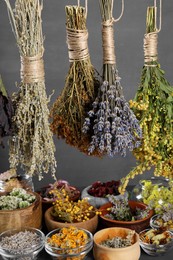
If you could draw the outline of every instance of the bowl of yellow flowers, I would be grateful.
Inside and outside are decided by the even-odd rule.
[[[72,225],[78,228],[83,228],[91,232],[91,233],[95,233],[98,223],[98,217],[99,211],[91,205],[89,203],[86,199],[82,199],[77,201],[71,201],[65,190],[61,190],[61,192],[57,191],[57,199],[53,206],[46,210],[44,217],[45,219],[45,223],[48,230],[49,231],[51,231],[58,228],[69,227]]]
[[[45,249],[48,254],[54,259],[69,259],[81,260],[85,258],[85,257],[92,248],[93,246],[93,236],[90,232],[86,230],[81,228],[77,228],[73,226],[69,226],[71,227],[65,227],[57,229],[54,230],[48,233],[45,240]]]

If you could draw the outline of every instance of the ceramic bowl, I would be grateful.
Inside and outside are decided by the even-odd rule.
[[[1,233],[0,238],[0,254],[4,260],[10,259],[21,260],[26,259],[30,260],[31,259],[36,259],[36,258],[40,251],[44,248],[45,242],[45,236],[41,230],[33,228],[22,228],[20,229],[12,229]],[[14,245],[12,245],[12,244],[14,240]],[[31,236],[30,240],[29,236]]]
[[[83,198],[87,198],[89,203],[93,206],[97,208],[98,208],[107,203],[108,203],[109,199],[108,201],[108,198],[104,197],[95,197],[89,194],[88,191],[91,187],[93,185],[91,185],[82,190],[81,195],[82,200]],[[116,197],[117,199],[128,198],[129,195],[127,191],[123,194],[116,195]]]
[[[52,217],[51,212],[53,208],[53,206],[46,210],[44,218],[45,218],[45,223],[48,230],[49,231],[51,231],[55,229],[64,227],[68,227],[72,225],[78,228],[82,228],[87,230],[94,234],[97,228],[98,224],[98,215],[95,215],[90,219],[86,221],[74,223],[69,223],[61,222],[54,220],[53,215]]]
[[[84,259],[85,257],[93,247],[93,235],[87,230],[80,228],[79,229],[79,230],[83,230],[87,235],[88,239],[88,241],[85,245],[71,249],[61,248],[53,246],[50,245],[49,240],[52,235],[54,235],[58,233],[61,229],[61,228],[57,229],[56,229],[50,232],[46,235],[45,244],[45,250],[52,258],[53,259],[59,259],[64,260],[68,259],[80,260]]]
[[[101,223],[103,227],[120,227],[129,228],[134,230],[138,233],[143,230],[149,227],[150,223],[150,219],[153,215],[154,214],[153,210],[150,210],[148,216],[145,218],[139,220],[131,221],[126,221],[114,220],[110,219],[105,216],[108,212],[108,210],[106,210],[112,206],[112,205],[110,202],[105,204],[99,208],[99,211],[101,211],[100,220]],[[129,205],[133,211],[134,209],[135,211],[136,207],[142,209],[142,210],[147,208],[147,204],[146,206],[144,203],[136,201],[129,201]]]
[[[126,260],[124,259],[133,260],[138,260],[140,257],[139,235],[135,232],[133,239],[134,239],[134,243],[130,246],[122,248],[112,248],[106,247],[100,244],[102,241],[116,237],[120,237],[125,238],[129,232],[130,230],[131,229],[112,227],[114,228],[106,228],[99,231],[95,233],[94,238],[93,252],[95,260],[107,259],[112,260]]]
[[[158,256],[163,255],[167,252],[171,250],[173,250],[173,235],[170,231],[166,231],[168,235],[169,234],[172,238],[171,241],[165,244],[160,244],[162,245],[158,244],[158,245],[150,243],[145,243],[143,239],[143,237],[147,231],[152,230],[150,229],[146,229],[142,231],[139,234],[139,242],[142,249],[149,255],[154,256]]]

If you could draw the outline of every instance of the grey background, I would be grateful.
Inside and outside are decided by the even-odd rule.
[[[143,36],[145,32],[146,10],[148,5],[153,5],[153,0],[125,0],[125,11],[121,20],[115,24],[115,40],[118,70],[122,80],[121,82],[124,89],[124,93],[126,100],[133,98],[138,87],[141,71],[143,64]],[[113,158],[105,157],[102,159],[87,156],[81,153],[76,149],[66,144],[64,140],[59,140],[54,137],[56,147],[57,171],[56,175],[58,179],[67,179],[72,185],[79,186],[86,186],[97,180],[105,181],[113,179],[119,179],[124,176],[135,166],[136,162],[134,156],[129,151],[125,158],[118,156]],[[65,16],[64,7],[67,5],[77,4],[77,1],[67,0],[44,0],[44,7],[42,16],[43,20],[43,30],[45,37],[45,52],[44,57],[45,63],[46,81],[47,95],[51,94],[53,89],[56,91],[51,100],[50,107],[64,87],[64,80],[69,68],[68,54],[66,43]],[[2,0],[0,2],[0,72],[6,87],[10,95],[18,90],[16,86],[16,82],[20,83],[20,61],[19,54],[13,34],[9,22],[5,2]],[[165,71],[165,76],[169,82],[173,81],[172,73],[173,67],[173,1],[167,0],[163,0],[162,29],[159,35],[159,59],[161,66]],[[87,25],[89,33],[89,48],[92,63],[101,74],[102,68],[101,20],[98,0],[88,0],[88,14]],[[8,145],[8,138],[6,138],[6,145],[5,149],[0,148],[0,172],[4,172],[9,168],[8,155],[9,150]],[[38,181],[37,175],[33,178],[35,189],[37,189],[53,180],[50,174],[45,174],[43,181]],[[119,16],[121,5],[121,0],[115,0],[114,17]],[[138,182],[139,178],[145,178],[152,175],[152,171],[142,176],[138,176],[133,180],[129,184],[134,184]],[[81,0],[81,4],[84,5],[84,0]]]

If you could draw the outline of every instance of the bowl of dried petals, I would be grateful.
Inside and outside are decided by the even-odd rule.
[[[90,204],[97,208],[98,208],[109,201],[108,200],[107,195],[112,195],[116,196],[117,199],[120,199],[124,197],[128,198],[128,193],[126,190],[124,194],[120,194],[118,190],[119,184],[120,186],[120,181],[112,180],[110,181],[105,182],[97,181],[95,182],[83,189],[81,193],[81,198],[87,198]]]
[[[67,227],[73,225],[79,228],[83,228],[93,233],[96,231],[98,223],[98,215],[100,214],[98,210],[91,205],[89,203],[86,199],[84,199],[76,201],[71,201],[66,191],[64,189],[62,193],[62,190],[60,193],[58,190],[56,196],[58,197],[53,206],[46,210],[44,217],[45,223],[48,230],[49,231],[51,231],[58,228]]]
[[[139,236],[135,231],[130,229],[118,227],[114,227],[110,228],[106,228],[99,231],[94,234],[94,238],[93,251],[94,259],[97,260],[105,259],[114,260],[122,260],[126,259],[131,260],[138,260],[140,257],[140,253]]]
[[[163,255],[167,252],[171,250],[173,250],[173,233],[170,232],[170,231],[162,229],[155,229],[149,228],[151,229],[146,229],[140,232],[139,235],[139,240],[141,248],[149,255],[154,256],[158,256]]]
[[[147,205],[141,202],[137,201],[132,201],[125,198],[117,200],[115,196],[109,194],[108,199],[109,197],[109,202],[103,205],[99,208],[100,216],[100,221],[103,227],[120,227],[129,228],[134,230],[138,233],[143,230],[149,227],[150,223],[150,218],[153,216],[154,212],[153,210],[149,209]]]
[[[19,229],[12,229],[4,232],[0,234],[0,255],[3,257],[1,258],[6,260],[9,259],[21,260],[25,259],[30,260],[36,259],[36,258],[40,251],[44,248],[45,242],[45,236],[41,230],[34,228],[23,228]]]
[[[45,244],[45,251],[54,259],[66,259],[70,260],[71,259],[80,260],[85,258],[85,257],[93,247],[93,235],[87,230],[80,228],[76,228],[75,226],[71,226],[69,227],[65,227],[53,230],[46,235]]]
[[[51,208],[52,204],[56,201],[56,194],[57,189],[60,191],[64,189],[65,189],[68,195],[70,200],[75,201],[77,201],[80,197],[80,191],[75,187],[71,185],[65,180],[57,180],[57,181],[41,188],[38,192],[42,199],[42,204],[43,214],[50,206]]]

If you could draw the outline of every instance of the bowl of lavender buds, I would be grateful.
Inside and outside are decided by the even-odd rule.
[[[111,228],[106,228],[99,231],[94,234],[94,242],[93,251],[94,259],[97,260],[103,259],[116,260],[128,259],[129,260],[138,260],[140,257],[140,253],[139,236],[135,231],[130,229],[119,227],[113,227]]]
[[[45,236],[41,230],[34,228],[23,228],[21,229],[15,229],[6,231],[1,233],[0,236],[0,254],[2,258],[3,259],[8,260],[6,259],[21,260],[31,260],[36,259],[36,258],[40,251],[44,248],[45,240]]]

